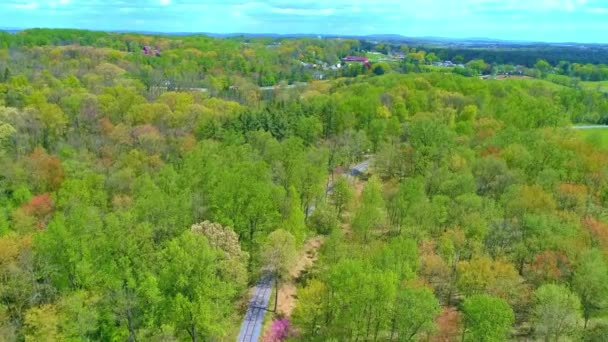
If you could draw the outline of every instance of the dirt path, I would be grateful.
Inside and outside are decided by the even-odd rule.
[[[318,251],[324,242],[324,238],[320,236],[316,236],[306,241],[304,247],[292,269],[290,271],[290,280],[281,285],[278,295],[277,314],[281,315],[289,318],[295,307],[297,299],[296,294],[297,289],[295,283],[296,279],[302,275],[302,273],[316,261],[318,256]],[[358,199],[360,197],[365,183],[358,178],[354,177],[351,180],[355,195]],[[346,234],[352,234],[352,230],[349,224],[340,224]]]
[[[349,209],[349,211],[343,214],[342,221],[340,225],[341,228],[344,233],[345,237],[349,238],[353,238],[353,232],[351,224],[352,222],[352,217],[353,213]],[[358,203],[360,200],[365,183],[358,178],[354,177],[350,179],[351,185],[353,189],[354,201]]]
[[[318,251],[324,241],[324,237],[317,236],[306,241],[304,247],[292,269],[290,271],[290,279],[280,287],[278,297],[277,313],[286,317],[290,316],[296,304],[296,288],[295,281],[302,273],[306,269],[311,266],[316,260],[318,256]]]

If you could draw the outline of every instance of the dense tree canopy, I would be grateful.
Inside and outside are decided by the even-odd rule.
[[[0,340],[234,340],[248,287],[268,265],[286,281],[308,239],[317,234],[327,235],[314,265],[298,278],[295,308],[290,317],[300,340],[374,340],[413,341],[440,338],[475,340],[591,338],[602,334],[608,308],[607,272],[608,240],[608,157],[603,149],[570,128],[573,122],[608,122],[608,99],[604,93],[549,82],[550,75],[577,73],[576,63],[565,73],[550,59],[536,63],[547,79],[484,80],[429,68],[440,55],[407,48],[405,61],[368,69],[359,65],[342,67],[328,81],[310,81],[316,69],[303,65],[332,63],[360,49],[359,41],[322,39],[216,39],[200,36],[170,37],[60,30],[32,30],[0,38]],[[475,58],[462,60],[468,69],[483,73],[497,66]],[[372,167],[357,176],[347,172],[352,164],[370,159]],[[142,53],[145,46],[159,50],[157,56]],[[417,72],[402,75],[411,63]],[[285,82],[309,81],[289,88]]]

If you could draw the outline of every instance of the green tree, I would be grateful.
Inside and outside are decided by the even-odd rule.
[[[608,310],[608,267],[601,252],[594,250],[583,252],[580,258],[572,279],[572,285],[574,290],[580,298],[582,307],[584,322],[584,326],[586,329],[589,319],[595,316],[600,316]]]
[[[238,294],[236,280],[230,277],[230,273],[222,267],[222,253],[210,246],[205,236],[187,231],[180,236],[169,242],[161,253],[159,265],[159,285],[163,299],[162,322],[170,323],[175,329],[175,334],[182,338],[189,336],[192,341],[215,339],[225,335],[229,325],[229,319],[232,314],[232,302]]]
[[[80,251],[72,251],[70,256],[75,259],[67,261],[74,264],[70,265],[83,283],[102,292],[104,296],[100,309],[102,318],[100,323],[102,339],[109,339],[113,338],[130,341],[134,341],[145,337],[147,332],[153,329],[154,313],[163,298],[158,286],[158,277],[153,271],[152,265],[154,261],[153,228],[147,223],[137,223],[132,213],[119,212],[110,214],[105,218],[103,230],[95,232],[95,238],[88,237],[87,249]],[[79,253],[86,262],[76,262]],[[94,255],[98,261],[94,266],[90,257]],[[123,238],[117,239],[118,235]]]
[[[97,294],[93,294],[86,291],[80,290],[71,293],[62,297],[58,304],[59,327],[63,339],[70,341],[92,340],[96,338],[94,334],[98,332],[100,315],[99,310],[99,301],[102,297]]]
[[[5,67],[3,75],[3,82],[8,82],[10,80],[11,74],[10,69],[7,67]]]
[[[504,300],[486,295],[475,295],[465,300],[462,309],[464,316],[464,330],[463,335],[465,340],[470,341],[507,341],[509,332],[514,322],[515,317],[512,309]]]
[[[308,222],[309,226],[315,229],[318,234],[328,235],[338,228],[340,223],[337,213],[334,208],[326,204],[320,204],[315,210],[309,218]]]
[[[430,209],[428,206],[428,199],[425,193],[423,179],[419,178],[414,179],[408,178],[400,183],[397,192],[388,199],[387,204],[387,210],[389,219],[392,225],[396,228],[398,233],[401,233],[402,227],[408,225],[419,225],[422,221],[418,219],[422,213]]]
[[[324,306],[328,295],[326,285],[322,282],[316,279],[312,279],[304,288],[298,290],[298,305],[294,308],[293,318],[294,322],[299,326],[303,327],[303,336],[313,338],[319,334],[323,322]]]
[[[550,71],[552,68],[551,64],[549,64],[546,60],[542,59],[538,59],[534,66],[534,67],[540,71],[544,74]]]
[[[307,231],[305,223],[305,215],[302,209],[300,201],[300,197],[297,191],[294,186],[290,186],[288,194],[287,199],[289,206],[287,209],[287,214],[283,221],[282,225],[284,229],[292,234],[296,240],[296,245],[301,245],[306,237]]]
[[[481,59],[476,59],[478,60],[473,60],[466,63],[466,67],[472,69],[476,74],[480,74],[485,71],[489,68],[485,61]]]
[[[323,335],[324,339],[358,340],[377,340],[381,332],[389,329],[391,321],[391,308],[394,304],[397,291],[397,277],[393,272],[381,270],[360,259],[345,259],[333,265],[326,277],[329,294],[325,312],[325,321],[326,328]]]
[[[296,261],[297,256],[296,243],[294,236],[285,230],[278,229],[268,235],[266,242],[262,249],[262,256],[263,264],[270,269],[276,279],[275,298],[275,312],[278,300],[278,290],[279,284],[289,276],[291,269]]]
[[[43,340],[51,342],[63,340],[59,331],[59,327],[58,323],[59,319],[57,313],[56,308],[52,305],[47,304],[39,307],[32,308],[27,312],[26,317],[24,331],[25,329],[25,341],[39,341]]]
[[[295,239],[292,234],[282,229],[278,229],[268,235],[267,239],[262,252],[264,264],[269,267],[276,276],[281,279],[285,279],[289,274],[291,268],[296,260],[296,248]]]
[[[249,254],[241,249],[241,245],[239,241],[238,236],[230,227],[224,227],[217,223],[207,221],[191,226],[191,231],[195,233],[202,234],[208,239],[209,244],[213,247],[218,248],[224,252],[226,257],[221,259],[222,269],[230,275],[230,279],[233,279],[238,287],[244,287],[247,281],[247,266],[249,259]]]
[[[389,72],[390,72],[391,68],[389,64],[385,62],[378,62],[380,63],[375,63],[373,67],[373,71],[375,75],[383,75]]]
[[[413,288],[407,287],[398,291],[396,301],[393,310],[393,314],[391,326],[391,342],[395,336],[398,341],[415,341],[419,340],[421,334],[433,332],[436,328],[435,319],[441,310],[438,301],[431,290],[427,288]]]
[[[531,317],[535,329],[535,333],[538,337],[548,341],[558,341],[565,337],[573,335],[577,329],[581,318],[581,306],[579,298],[567,288],[560,285],[549,284],[539,287],[534,293],[534,305],[532,310]]]
[[[347,178],[343,176],[339,176],[337,180],[335,181],[330,197],[336,209],[339,217],[349,206],[353,198],[353,193],[350,185]]]
[[[364,241],[367,241],[370,234],[374,229],[381,228],[385,223],[385,204],[382,195],[381,183],[374,175],[367,183],[362,193],[361,205],[360,206],[355,213],[352,224],[354,230],[362,237]]]

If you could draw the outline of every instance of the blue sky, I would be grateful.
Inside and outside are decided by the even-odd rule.
[[[138,30],[172,32],[257,33],[303,33],[359,35],[386,33],[410,36],[435,36],[460,38],[475,37],[560,42],[597,42],[608,43],[608,0],[393,0],[381,1],[359,0],[328,0],[324,1],[300,0],[237,1],[231,0],[0,0],[0,27],[18,28],[45,27],[82,28],[100,30]]]

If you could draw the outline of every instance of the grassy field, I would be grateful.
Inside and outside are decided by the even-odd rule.
[[[586,81],[582,81],[584,82],[580,82],[581,86],[589,90],[597,90],[608,93],[608,81],[600,81],[596,82]]]
[[[371,62],[376,62],[382,60],[390,59],[390,57],[386,55],[382,54],[379,54],[368,52],[364,54],[370,61]]]
[[[608,150],[608,128],[599,128],[597,129],[582,129],[576,130],[576,134],[586,141],[592,144],[597,147]]]

